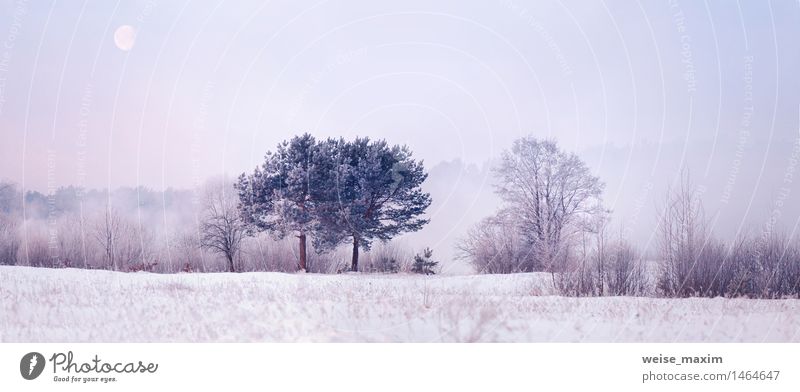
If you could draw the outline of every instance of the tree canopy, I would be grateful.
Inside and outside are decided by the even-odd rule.
[[[332,249],[348,239],[352,239],[353,247],[352,270],[358,270],[358,249],[368,250],[375,239],[386,241],[401,233],[419,230],[429,221],[421,217],[431,202],[430,195],[422,191],[421,185],[427,177],[422,162],[415,161],[407,146],[391,146],[383,140],[373,141],[368,138],[358,138],[351,142],[340,139],[317,140],[310,135],[305,134],[279,144],[275,152],[267,152],[264,163],[251,174],[241,174],[236,186],[239,192],[241,216],[251,229],[270,232],[281,239],[292,232],[300,241],[300,269],[306,269],[306,235],[312,235],[316,250]]]
[[[242,174],[235,186],[239,193],[241,217],[251,230],[268,231],[279,239],[291,234],[298,238],[300,258],[298,268],[304,271],[307,267],[306,240],[307,234],[315,229],[315,208],[324,199],[323,186],[329,174],[323,170],[318,170],[317,165],[321,159],[329,159],[317,156],[319,144],[312,135],[304,134],[279,144],[274,152],[267,152],[264,163],[250,175]]]
[[[390,146],[383,140],[373,141],[368,138],[358,138],[352,142],[338,141],[338,148],[333,156],[335,169],[330,178],[329,204],[320,216],[320,223],[327,236],[321,238],[326,246],[334,246],[349,238],[353,245],[352,270],[357,271],[359,248],[368,250],[375,239],[386,241],[401,233],[417,231],[429,222],[422,216],[431,203],[430,195],[422,191],[421,185],[427,177],[422,162],[415,161],[410,150],[405,146]]]

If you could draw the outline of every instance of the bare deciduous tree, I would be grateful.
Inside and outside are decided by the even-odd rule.
[[[57,241],[58,260],[60,265],[66,267],[81,267],[86,268],[92,256],[91,256],[86,243],[86,223],[82,215],[71,213],[60,218],[58,222]]]
[[[608,278],[608,260],[609,256],[607,235],[610,219],[610,211],[598,210],[598,213],[582,217],[579,222],[580,228],[580,244],[581,250],[578,261],[574,263],[573,268],[580,271],[567,271],[578,281],[574,283],[574,290],[582,295],[591,293],[603,296],[606,291],[606,282]]]
[[[17,265],[17,255],[20,245],[20,241],[18,229],[19,225],[18,219],[14,216],[0,212],[0,265]]]
[[[241,219],[237,205],[238,197],[233,188],[229,188],[224,181],[209,184],[205,192],[204,209],[202,220],[200,226],[200,243],[202,247],[222,255],[227,259],[229,272],[235,272],[235,260],[241,248],[242,241],[247,234],[245,225]]]
[[[104,253],[106,264],[115,270],[121,270],[117,249],[120,244],[124,232],[128,231],[127,224],[122,218],[111,206],[107,206],[103,214],[96,222],[93,228],[93,235]]]
[[[21,248],[21,255],[18,257],[23,260],[27,266],[52,268],[57,266],[55,262],[56,260],[52,255],[50,250],[46,231],[39,228],[26,228],[27,233]]]
[[[206,271],[207,267],[205,261],[204,255],[200,245],[199,235],[197,231],[191,232],[177,232],[173,234],[170,244],[171,250],[175,251],[170,258],[170,263],[177,261],[177,270],[186,272],[193,271]],[[174,269],[175,265],[169,265]]]
[[[691,185],[688,174],[684,174],[680,184],[676,190],[668,192],[664,207],[660,214],[659,226],[661,259],[659,280],[658,285],[660,290],[667,295],[689,295],[701,292],[708,289],[707,285],[698,278],[699,267],[697,263],[710,256],[708,247],[709,233],[707,229],[699,193]]]
[[[152,251],[151,247],[153,242],[152,235],[142,224],[136,225],[112,207],[108,205],[96,220],[91,233],[101,250],[105,259],[105,264],[114,270],[121,271],[128,269],[139,270],[146,264],[155,265],[155,263],[151,263]]]
[[[505,203],[510,214],[516,218],[519,231],[529,243],[534,251],[533,256],[539,260],[546,269],[552,273],[560,272],[565,266],[564,260],[568,255],[570,246],[575,234],[581,231],[580,222],[601,212],[600,199],[604,184],[596,177],[591,174],[587,166],[574,154],[561,151],[553,141],[541,141],[529,136],[516,140],[511,150],[504,152],[500,165],[493,171],[498,179],[497,192]]]

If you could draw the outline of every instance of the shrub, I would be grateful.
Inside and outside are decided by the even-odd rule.
[[[414,273],[428,275],[435,274],[434,268],[438,265],[438,262],[434,261],[431,259],[433,252],[430,248],[425,248],[422,255],[419,254],[415,255],[414,260],[411,271]]]
[[[381,273],[396,273],[401,271],[409,271],[412,263],[409,253],[406,249],[392,243],[381,243],[376,245],[368,252],[364,256],[361,262],[362,271]]]
[[[526,246],[526,242],[512,222],[503,215],[499,215],[495,217],[486,218],[469,230],[466,236],[458,244],[459,257],[470,262],[478,273],[499,274],[522,272],[542,271],[543,267],[530,246]]]
[[[689,187],[687,182],[676,192],[668,195],[666,207],[661,218],[660,230],[661,238],[661,258],[658,288],[662,294],[669,297],[678,296],[746,296],[756,298],[775,298],[800,295],[800,248],[785,235],[777,235],[768,229],[757,239],[738,239],[729,248],[714,238],[707,229],[698,195]]]
[[[593,296],[598,294],[598,282],[596,270],[591,259],[587,259],[578,261],[564,261],[562,265],[566,268],[564,271],[557,273],[551,275],[553,281],[554,287],[559,294],[567,296]]]
[[[647,275],[642,261],[634,247],[627,242],[622,241],[613,245],[609,255],[606,282],[609,294],[614,295],[641,295],[646,291],[647,285]]]
[[[766,235],[756,240],[743,241],[732,251],[729,269],[731,277],[727,294],[731,296],[743,296],[765,298],[777,298],[800,295],[800,248],[796,242],[792,243],[785,235]]]
[[[32,232],[28,234],[27,241],[24,242],[20,248],[18,258],[23,259],[28,266],[37,267],[44,267],[51,268],[56,267],[56,258],[52,257],[45,235],[37,232]]]
[[[128,272],[153,272],[155,268],[158,264],[158,262],[146,262],[142,261],[144,262],[137,263],[130,265],[127,269]]]
[[[17,255],[20,245],[17,220],[12,216],[0,213],[0,265],[17,265]]]

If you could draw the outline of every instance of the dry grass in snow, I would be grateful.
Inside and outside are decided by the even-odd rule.
[[[540,274],[457,276],[365,275],[334,275],[259,273],[177,274],[123,273],[95,270],[0,267],[0,342],[252,342],[256,341],[435,342],[674,342],[779,342],[800,341],[800,300],[762,300],[713,298],[668,299],[627,297],[573,298],[550,295],[549,276]]]

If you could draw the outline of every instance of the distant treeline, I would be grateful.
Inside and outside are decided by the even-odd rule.
[[[152,191],[144,188],[122,188],[109,192],[66,187],[47,195],[30,191],[24,194],[12,183],[0,183],[0,264],[111,269],[122,271],[187,272],[227,271],[394,272],[404,271],[428,274],[439,270],[431,249],[409,249],[389,242],[399,234],[418,230],[428,223],[425,212],[432,199],[420,189],[428,174],[407,148],[365,138],[318,140],[307,134],[288,139],[266,154],[262,165],[234,180],[217,179],[191,190]],[[658,257],[646,263],[638,249],[620,235],[612,235],[611,212],[602,203],[603,184],[577,155],[560,150],[554,141],[523,137],[504,153],[494,170],[495,190],[502,202],[502,208],[469,229],[458,245],[459,257],[471,264],[478,273],[547,272],[557,292],[570,296],[653,295],[672,297],[703,296],[739,296],[771,298],[800,297],[800,243],[768,225],[752,236],[725,243],[715,238],[687,173],[679,187],[669,192],[658,212]]]
[[[122,271],[292,271],[301,270],[330,273],[346,271],[435,273],[431,249],[420,249],[416,257],[411,251],[388,242],[398,234],[418,230],[429,221],[422,216],[432,199],[419,188],[427,176],[421,163],[412,159],[409,148],[366,138],[317,140],[307,134],[283,142],[266,154],[264,164],[235,181],[224,179],[212,180],[192,190],[153,191],[145,188],[120,188],[111,192],[68,187],[60,188],[47,195],[33,191],[23,193],[12,183],[0,183],[0,264],[52,267],[106,268]],[[346,240],[351,244],[349,261],[341,246]],[[368,253],[359,258],[360,250]]]
[[[121,271],[146,271],[168,273],[183,272],[214,272],[227,271],[229,267],[224,256],[201,246],[201,230],[205,200],[227,187],[226,195],[236,195],[230,180],[212,179],[192,190],[175,190],[157,191],[146,188],[119,188],[109,192],[98,190],[83,190],[76,187],[63,187],[48,195],[33,191],[22,193],[16,185],[8,182],[0,183],[0,265],[21,265],[57,268],[115,269]],[[299,257],[295,241],[276,239],[264,233],[245,237],[235,261],[236,271],[296,271]],[[411,271],[414,263],[414,252],[406,246],[390,243],[379,243],[362,257],[360,270],[366,272],[388,272]],[[310,272],[335,273],[349,269],[350,252],[347,248],[317,253],[313,248],[309,253],[308,268]]]

